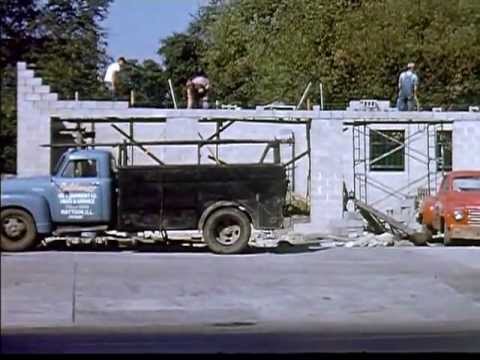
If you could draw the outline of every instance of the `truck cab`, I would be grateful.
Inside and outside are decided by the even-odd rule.
[[[201,230],[206,243],[215,253],[236,253],[245,249],[251,234],[251,226],[261,229],[273,229],[283,226],[283,210],[287,188],[285,169],[280,163],[267,164],[197,165],[128,166],[116,168],[115,160],[109,151],[98,150],[72,149],[62,154],[51,176],[5,179],[1,185],[1,249],[7,251],[21,251],[31,248],[37,243],[38,237],[60,233],[73,233],[95,229],[108,230],[119,230],[125,232],[181,230]]]
[[[106,151],[79,150],[65,153],[60,159],[54,173],[50,178],[50,194],[47,198],[50,208],[52,221],[57,224],[68,223],[85,224],[110,223],[112,215],[112,196],[114,176],[113,167],[114,161],[111,154]]]
[[[37,234],[42,235],[49,234],[56,228],[60,226],[76,225],[109,224],[112,219],[112,187],[114,179],[112,171],[113,157],[109,152],[98,150],[70,150],[63,154],[51,175],[25,178],[14,178],[3,180],[1,185],[2,229],[2,250],[21,250],[31,247]]]

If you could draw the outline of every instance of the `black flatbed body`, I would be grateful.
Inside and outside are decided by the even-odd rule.
[[[287,187],[287,179],[285,169],[281,164],[257,164],[207,165],[130,166],[118,168],[117,227],[121,231],[170,230],[182,230],[199,229],[200,218],[206,209],[221,202],[237,204],[245,209],[256,229],[271,229],[280,228],[283,223],[283,212]]]

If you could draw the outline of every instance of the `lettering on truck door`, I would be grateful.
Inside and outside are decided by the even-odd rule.
[[[102,197],[102,189],[100,180],[98,174],[97,161],[93,159],[71,159],[65,166],[57,176],[53,177],[53,186],[55,195],[53,200],[52,209],[52,216],[55,222],[99,222],[103,220]]]

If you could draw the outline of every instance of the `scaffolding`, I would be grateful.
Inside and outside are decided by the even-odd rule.
[[[437,142],[437,133],[444,130],[444,124],[453,124],[453,121],[419,120],[404,120],[394,121],[387,119],[374,119],[357,119],[343,123],[352,128],[353,174],[353,197],[363,203],[374,207],[388,199],[395,198],[399,200],[404,200],[410,197],[409,191],[413,186],[418,185],[417,198],[421,198],[435,192],[438,187],[439,180],[443,177],[445,169],[445,159],[444,144]],[[413,179],[406,182],[397,187],[379,181],[374,175],[370,174],[370,167],[381,160],[403,150],[406,157],[423,164],[425,170]],[[395,144],[394,148],[384,153],[374,157],[371,156],[371,133],[381,137]],[[385,129],[379,129],[378,125],[400,125],[409,130],[403,142],[382,132]],[[422,137],[426,137],[426,145],[422,151],[410,145]],[[369,197],[369,190],[378,190],[383,196],[374,200]]]
[[[117,118],[113,117],[85,119],[63,118],[52,118],[52,142],[43,146],[51,148],[51,165],[55,163],[61,153],[70,147],[83,148],[109,147],[117,150],[117,160],[119,166],[128,166],[134,164],[134,150],[136,147],[160,166],[166,165],[164,161],[147,148],[153,146],[195,146],[197,154],[197,165],[202,163],[201,149],[205,147],[209,153],[208,158],[221,166],[228,164],[219,157],[219,147],[223,145],[263,144],[265,147],[258,161],[259,164],[264,163],[269,153],[272,152],[274,163],[282,163],[287,173],[291,192],[295,191],[296,176],[295,175],[296,163],[306,156],[308,163],[306,197],[308,206],[310,206],[311,182],[311,118],[248,117],[240,117],[233,119],[229,119],[214,117],[202,117],[197,120],[201,123],[216,123],[215,131],[205,137],[198,131],[199,140],[190,140],[143,141],[135,139],[134,124],[139,123],[152,123],[156,124],[165,123],[167,119],[163,117],[159,118]],[[232,139],[222,138],[222,133],[233,125],[239,122],[299,125],[305,126],[306,150],[298,154],[296,144],[295,133],[292,131],[289,137],[280,139]],[[96,142],[96,124],[109,124],[124,140],[116,142]],[[283,144],[291,146],[290,158],[283,163],[280,159],[280,148]],[[61,142],[55,141],[60,133],[70,135],[65,138],[71,141]],[[121,129],[115,123],[125,123],[129,124],[128,132]],[[67,128],[61,124],[65,123],[73,124],[73,128]],[[215,151],[211,150],[210,145],[215,147]]]

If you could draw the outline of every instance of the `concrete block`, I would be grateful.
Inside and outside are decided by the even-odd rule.
[[[40,95],[41,99],[41,100],[46,101],[54,101],[58,100],[58,94],[56,93],[45,93]]]
[[[113,106],[114,102],[110,101],[97,101],[96,104],[96,108],[99,109],[113,109]]]
[[[480,113],[478,112],[464,112],[458,117],[462,120],[473,121],[480,121]]]
[[[42,112],[49,111],[48,108],[48,103],[49,102],[40,100],[41,101],[35,101],[29,102],[32,104],[32,108],[33,108],[35,112]]]
[[[46,85],[41,85],[39,86],[33,86],[33,90],[35,93],[42,94],[46,94],[50,93],[50,86]]]
[[[27,94],[26,96],[25,94],[24,100],[27,101],[40,101],[41,99],[41,98],[40,94]]]
[[[17,86],[17,94],[20,94],[33,93],[35,87],[28,85],[26,85],[26,82],[23,82],[23,84]]]
[[[95,101],[83,101],[83,100],[78,102],[78,107],[81,109],[93,109],[93,110],[97,109],[97,105],[96,107],[97,102]]]
[[[113,108],[116,109],[128,109],[129,107],[129,103],[125,101],[115,101],[117,102],[113,102]]]
[[[55,109],[50,109],[52,110],[51,114],[52,116],[56,116],[64,118],[74,118],[76,114],[76,112],[75,110],[70,108],[66,108],[62,106],[62,107]]]
[[[32,84],[30,84],[30,80],[32,79],[28,78],[22,78],[18,77],[17,80],[17,86],[32,86]]]
[[[418,112],[413,112],[411,118],[417,120],[424,120],[429,121],[427,120],[432,120],[434,117],[435,112],[427,111],[420,111]]]
[[[26,83],[27,84],[33,86],[38,86],[42,85],[42,79],[40,78],[29,78]]]
[[[59,104],[58,105],[59,101],[53,100],[47,100],[42,102],[46,103],[45,104],[45,106],[46,108],[54,110],[59,108],[60,105]]]
[[[56,108],[59,109],[72,109],[78,106],[78,102],[77,101],[65,100],[58,100]]]
[[[130,116],[137,117],[135,116],[146,118],[156,118],[154,117],[161,118],[166,118],[168,117],[163,114],[158,112],[157,109],[139,108],[129,108],[125,109],[126,110]],[[168,118],[169,120],[174,121],[181,121],[186,118],[181,118],[177,117],[175,118]],[[115,105],[118,103],[112,103]],[[203,126],[207,126],[209,125],[205,125]]]
[[[344,112],[336,111],[332,111],[330,120],[333,120],[335,124],[336,123],[341,123],[346,120],[345,116],[346,115],[342,113]]]
[[[16,72],[18,73],[17,74],[18,78],[33,78],[34,76],[34,71],[32,70],[20,70]]]
[[[17,71],[26,70],[27,70],[27,66],[26,62],[17,62]]]

